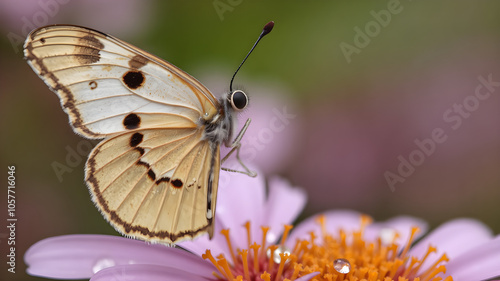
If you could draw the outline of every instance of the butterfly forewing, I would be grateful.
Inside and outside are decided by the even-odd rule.
[[[104,216],[117,230],[126,235],[154,242],[173,243],[192,238],[207,232],[212,236],[220,163],[219,144],[203,138],[205,120],[211,120],[217,114],[220,107],[213,95],[197,80],[169,63],[120,40],[97,31],[78,26],[47,26],[31,32],[25,44],[25,57],[32,68],[59,97],[63,108],[67,112],[74,131],[88,138],[105,138],[92,151],[86,164],[86,180],[94,201]]]
[[[120,132],[126,127],[123,122],[129,113],[133,112],[137,115],[143,114],[160,113],[169,114],[168,122],[174,119],[183,126],[188,122],[196,123],[200,116],[213,116],[216,112],[217,101],[203,85],[190,76],[174,66],[123,41],[96,31],[81,27],[71,26],[51,26],[36,30],[28,38],[25,44],[25,55],[29,63],[38,75],[58,94],[76,132],[91,138],[101,138],[108,135]],[[149,126],[153,127],[165,125],[149,122]],[[134,125],[143,128],[147,125],[142,122]],[[110,123],[108,118],[114,118]]]

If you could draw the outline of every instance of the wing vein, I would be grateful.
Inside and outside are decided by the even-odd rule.
[[[178,227],[179,217],[178,212],[179,214],[180,209],[179,207],[175,209],[175,210],[172,222],[172,229],[176,229]],[[184,199],[185,189],[187,189],[187,186],[189,179],[185,179],[185,185],[181,190],[181,194],[177,203],[177,206],[179,206],[183,200]],[[201,144],[199,143],[198,143],[190,149],[184,156],[180,162],[181,164],[185,160],[187,156]],[[194,157],[191,163],[189,171],[187,174],[187,178],[188,177],[192,170],[194,161],[196,161]],[[198,151],[199,151],[199,147],[198,147]]]

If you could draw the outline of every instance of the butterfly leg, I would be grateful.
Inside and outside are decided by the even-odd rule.
[[[250,124],[251,120],[252,119],[247,119],[246,123],[245,124],[236,137],[234,141],[229,145],[225,145],[231,149],[227,154],[221,161],[221,163],[224,163],[235,150],[236,152],[236,158],[240,164],[244,169],[244,171],[243,171],[227,168],[222,167],[221,169],[225,171],[241,173],[247,175],[251,177],[256,177],[257,175],[258,174],[253,171],[252,171],[245,165],[241,159],[239,154],[241,146],[241,140],[243,137]]]

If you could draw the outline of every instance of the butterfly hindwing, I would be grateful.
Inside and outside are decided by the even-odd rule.
[[[219,153],[213,153],[210,142],[200,141],[201,133],[198,129],[157,129],[139,130],[114,137],[99,144],[92,152],[87,163],[86,177],[94,202],[103,211],[103,215],[122,233],[134,237],[157,242],[166,241],[177,242],[183,239],[192,238],[205,232],[212,233],[212,220],[215,210],[215,200],[207,207],[207,201],[210,163],[213,157],[216,162],[214,172],[217,181],[220,166]],[[215,183],[214,195],[217,191],[217,182]],[[211,214],[207,218],[207,210],[211,210]]]
[[[122,234],[153,242],[174,243],[206,233],[212,236],[220,165],[220,144],[204,138],[206,120],[212,120],[220,108],[219,103],[205,87],[191,76],[169,63],[116,38],[91,29],[75,26],[48,26],[32,31],[25,43],[25,57],[32,68],[58,96],[75,132],[89,138],[104,139],[92,150],[86,165],[86,181],[94,202],[105,218]]]

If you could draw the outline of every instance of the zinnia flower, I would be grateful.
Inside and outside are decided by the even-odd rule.
[[[120,237],[96,235],[71,235],[46,239],[32,246],[25,255],[29,274],[54,278],[90,278],[94,280],[298,280],[421,280],[464,280],[471,281],[488,279],[500,275],[500,238],[493,238],[489,229],[477,221],[466,219],[455,220],[444,224],[412,246],[413,242],[426,231],[426,224],[421,220],[410,217],[398,217],[382,223],[371,223],[371,218],[352,211],[332,211],[306,220],[291,231],[291,223],[305,204],[305,194],[299,189],[290,187],[284,180],[274,178],[269,181],[269,194],[266,200],[264,180],[235,175],[239,184],[221,185],[217,210],[216,233],[211,241],[206,237],[178,244],[191,252],[160,245],[152,245]]]

